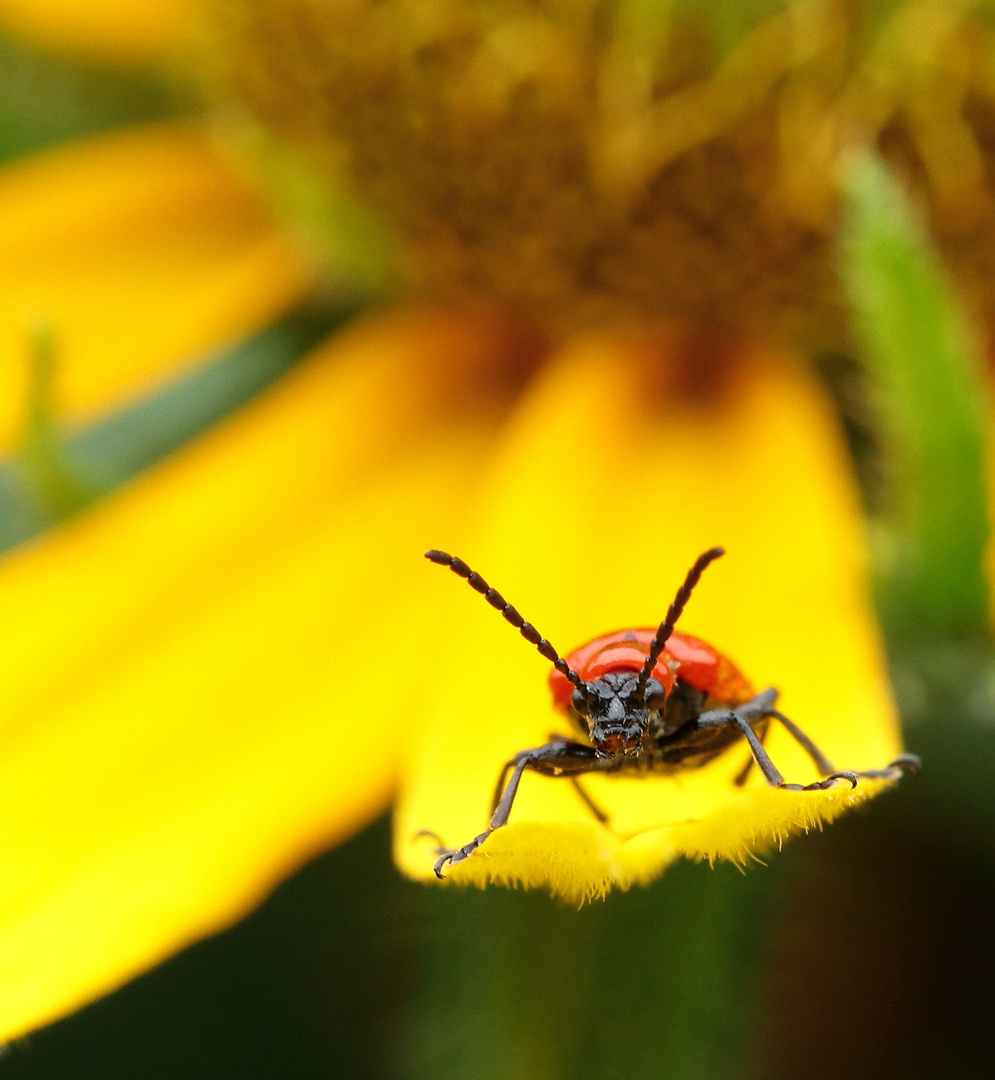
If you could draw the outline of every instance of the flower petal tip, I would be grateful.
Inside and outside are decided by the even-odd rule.
[[[574,906],[605,898],[612,889],[648,885],[661,875],[670,863],[682,856],[712,864],[721,860],[743,867],[752,861],[763,863],[762,855],[778,847],[793,834],[820,829],[851,809],[895,785],[896,777],[861,778],[855,788],[843,780],[824,790],[796,791],[755,785],[717,811],[703,817],[678,821],[623,838],[598,823],[522,821],[498,829],[471,857],[442,869],[442,881],[482,888],[492,884],[515,888],[540,888]],[[438,880],[432,868],[440,849],[440,838],[425,831],[398,851],[398,864],[409,877],[428,883]]]

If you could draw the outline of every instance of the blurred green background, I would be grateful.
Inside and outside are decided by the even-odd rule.
[[[0,1059],[0,1080],[350,1078],[760,1078],[988,1076],[995,1044],[995,668],[983,558],[989,532],[985,464],[989,410],[985,357],[900,186],[876,159],[860,159],[850,169],[840,262],[854,318],[856,350],[813,358],[839,410],[865,497],[879,611],[910,749],[923,756],[924,772],[827,831],[795,840],[762,867],[676,865],[657,884],[575,911],[537,894],[428,889],[402,880],[392,866],[386,820],[308,865],[239,926],[199,944],[81,1012],[9,1046]],[[38,336],[34,396],[22,454],[0,466],[0,543],[11,548],[119,484],[237,407],[292,366],[318,338],[346,322],[360,305],[351,302],[298,312],[132,408],[85,431],[61,432],[46,403],[46,367],[58,361],[58,341]],[[9,160],[62,140],[136,121],[182,115],[193,106],[171,83],[147,75],[55,58],[11,42],[0,42],[0,157]],[[828,657],[825,692],[832,695],[832,657]]]

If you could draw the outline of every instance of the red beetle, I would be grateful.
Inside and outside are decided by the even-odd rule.
[[[433,549],[425,557],[452,570],[486,598],[554,667],[549,680],[555,704],[567,714],[579,737],[556,736],[540,747],[520,751],[505,764],[498,781],[487,829],[459,849],[440,848],[434,870],[440,878],[444,867],[465,860],[496,830],[507,823],[523,772],[527,769],[549,776],[570,778],[587,805],[601,822],[608,820],[576,780],[583,773],[652,770],[664,774],[704,765],[732,744],[746,738],[753,755],[734,782],[742,785],[755,761],[770,786],[792,790],[820,790],[845,780],[855,787],[860,777],[895,780],[906,770],[920,767],[915,755],[903,755],[883,769],[860,772],[836,770],[809,737],[775,707],[779,692],[771,687],[758,693],[731,661],[701,639],[675,631],[675,625],[704,569],[725,552],[716,546],[697,558],[659,627],[623,630],[596,638],[562,659],[547,640],[460,558]],[[779,721],[808,753],[823,779],[806,785],[787,783],[762,745],[771,719]]]

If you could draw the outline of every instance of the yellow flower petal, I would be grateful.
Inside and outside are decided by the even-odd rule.
[[[0,24],[6,33],[23,38],[40,46],[98,60],[144,64],[162,60],[188,33],[194,6],[188,0],[152,0],[138,4],[130,0],[109,0],[99,3],[87,3],[82,0],[0,0]]]
[[[383,809],[394,781],[396,726],[406,721],[414,633],[427,603],[419,553],[438,529],[459,534],[463,498],[503,416],[505,391],[485,392],[500,340],[486,321],[411,316],[366,325],[326,348],[237,417],[70,526],[0,564],[0,792],[0,1041],[71,1010],[190,941],[237,918],[283,875],[323,845],[342,837]]]
[[[603,632],[658,624],[692,561],[704,549],[722,543],[729,554],[707,570],[680,624],[732,658],[759,689],[775,684],[783,694],[781,706],[841,769],[884,767],[900,750],[896,724],[864,590],[859,517],[838,435],[817,391],[800,371],[770,358],[749,357],[720,401],[684,400],[659,394],[659,359],[649,345],[590,339],[565,351],[522,408],[482,489],[476,542],[460,552],[564,653]],[[882,782],[843,783],[821,793],[770,790],[756,768],[744,788],[731,783],[750,755],[740,743],[710,765],[670,777],[585,776],[584,788],[610,814],[611,828],[599,826],[569,783],[526,773],[509,824],[489,838],[478,853],[446,872],[455,882],[503,882],[545,887],[575,902],[651,878],[678,855],[739,860],[797,828],[809,828],[882,789]],[[449,630],[434,648],[431,699],[437,703],[409,751],[411,762],[397,816],[396,857],[406,874],[431,880],[434,842],[415,833],[428,828],[455,848],[483,831],[498,770],[517,750],[540,745],[568,724],[550,705],[545,679],[550,666],[466,586],[426,563],[425,573],[435,575],[440,624]],[[787,732],[775,724],[766,745],[787,780],[806,784],[818,778],[813,765]],[[446,548],[451,539],[441,529],[432,546]]]
[[[219,162],[195,128],[133,129],[42,154],[0,171],[0,433],[0,444],[9,446],[23,425],[32,326],[44,321],[51,326],[57,348],[56,405],[66,420],[79,420],[117,404],[179,368],[193,364],[226,340],[258,329],[301,297],[309,284],[309,270],[278,232],[257,199]]]

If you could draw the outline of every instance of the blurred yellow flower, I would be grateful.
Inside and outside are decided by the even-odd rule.
[[[269,213],[211,150],[206,134],[193,124],[122,130],[5,165],[0,175],[0,345],[8,359],[0,371],[0,444],[9,449],[21,432],[29,369],[26,359],[32,322],[44,319],[51,325],[60,359],[52,391],[61,419],[80,424],[145,392],[232,338],[259,330],[306,294],[314,273],[277,230]]]
[[[88,514],[0,564],[4,706],[0,785],[6,794],[0,836],[5,855],[0,873],[0,998],[5,1036],[71,1010],[190,941],[235,919],[302,860],[383,812],[393,786],[407,683],[417,677],[416,653],[390,643],[416,641],[425,599],[408,567],[436,528],[452,532],[501,412],[484,394],[498,346],[487,326],[427,316],[357,330],[322,349],[259,402]]]
[[[557,334],[665,315],[818,349],[846,349],[852,340],[837,273],[841,154],[875,148],[912,183],[928,214],[934,238],[974,308],[994,315],[995,200],[992,196],[995,21],[990,5],[974,0],[798,0],[685,2],[681,0],[572,0],[523,5],[519,0],[350,0],[206,0],[217,25],[213,61],[218,81],[242,106],[304,151],[328,182],[354,192],[404,237],[404,263],[415,285],[430,296],[484,295],[505,301]]]
[[[178,47],[189,32],[195,5],[188,0],[147,0],[140,4],[125,0],[108,0],[93,4],[80,3],[76,0],[0,0],[0,26],[7,32],[46,47],[98,60],[127,64],[141,64],[160,60]]]
[[[252,405],[77,519],[0,563],[0,687],[0,1037],[9,1037],[68,1012],[247,910],[284,874],[385,809],[398,782],[396,860],[409,876],[429,880],[434,858],[422,828],[460,844],[482,828],[496,772],[511,753],[542,740],[557,721],[546,697],[544,662],[488,612],[419,558],[427,547],[447,547],[481,566],[564,651],[607,629],[656,623],[693,556],[719,542],[730,552],[695,596],[684,623],[731,656],[758,685],[777,684],[786,709],[841,769],[877,768],[901,749],[865,591],[858,512],[838,435],[814,381],[792,359],[692,331],[584,336],[550,347],[489,310],[449,307],[381,313],[336,336]],[[0,264],[12,267],[0,308],[0,340],[11,357],[24,353],[24,315],[48,317],[64,345],[55,391],[61,417],[84,421],[118,405],[218,344],[259,328],[307,294],[315,273],[189,126],[119,133],[8,168],[0,181]],[[807,793],[770,791],[756,774],[743,789],[729,783],[746,758],[740,746],[703,769],[668,779],[592,778],[591,790],[611,813],[611,830],[594,823],[568,785],[528,776],[511,823],[450,877],[542,885],[575,901],[651,878],[678,855],[742,859],[797,827],[813,826],[882,788],[880,782]],[[0,388],[0,436],[12,447],[26,386],[11,362]],[[813,765],[782,731],[771,732],[770,753],[789,779],[814,780]]]

